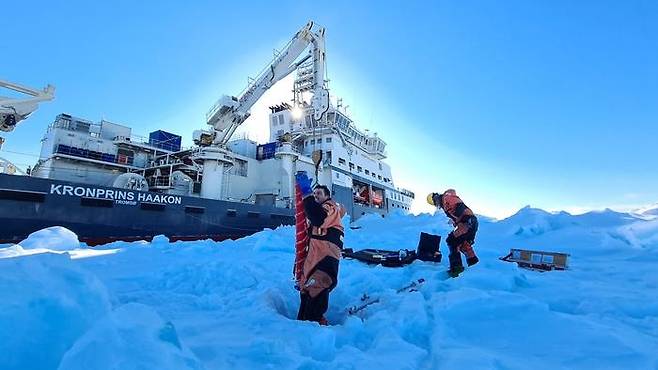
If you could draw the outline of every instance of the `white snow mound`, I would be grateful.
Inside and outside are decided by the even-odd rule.
[[[24,250],[29,249],[46,249],[56,251],[66,251],[80,248],[80,243],[76,234],[69,229],[59,226],[53,226],[35,232],[30,234],[27,239],[23,240],[19,244]]]
[[[111,306],[106,288],[95,276],[78,266],[65,254],[44,253],[16,258],[0,259],[0,319],[0,364],[2,369],[56,369],[62,356],[73,344],[94,322],[108,313]]]

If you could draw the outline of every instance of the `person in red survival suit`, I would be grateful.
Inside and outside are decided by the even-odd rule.
[[[480,261],[474,251],[472,246],[475,242],[475,238],[478,228],[478,220],[474,214],[456,194],[455,189],[448,189],[442,194],[434,193],[430,193],[427,198],[428,203],[444,210],[445,214],[451,219],[455,229],[445,238],[450,250],[449,257],[450,268],[448,272],[451,277],[457,277],[464,269],[461,258],[460,251],[465,255],[468,266],[474,265]]]
[[[331,192],[325,185],[317,185],[311,193],[311,182],[304,171],[296,174],[296,180],[304,197],[303,202],[305,214],[309,225],[309,236],[308,253],[303,265],[303,275],[299,285],[301,301],[297,320],[315,321],[323,325],[327,325],[327,321],[324,315],[328,309],[329,299],[329,294],[337,285],[338,270],[343,244],[344,229],[341,220],[346,212],[342,206],[331,199]]]

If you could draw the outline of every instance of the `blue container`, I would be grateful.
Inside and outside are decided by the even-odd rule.
[[[157,130],[149,134],[149,144],[155,147],[166,150],[173,151],[179,151],[181,147],[181,136],[177,135],[161,130]]]
[[[257,159],[260,160],[269,159],[274,157],[276,151],[277,145],[276,141],[275,142],[269,143],[257,146]]]

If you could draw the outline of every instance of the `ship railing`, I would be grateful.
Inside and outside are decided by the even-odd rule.
[[[139,144],[146,145],[150,145],[147,138],[143,136],[130,134],[132,135],[125,136],[127,135],[120,135],[113,138],[114,143],[115,142],[121,142]]]
[[[302,150],[297,146],[293,144],[292,146],[291,144],[291,148],[294,153],[301,154],[302,152]],[[282,147],[283,147],[283,143],[277,143],[276,148],[276,152],[280,152]]]
[[[22,171],[20,168],[10,161],[6,159],[0,157],[0,173],[9,174],[13,175],[14,174],[18,173],[26,176],[26,172]]]

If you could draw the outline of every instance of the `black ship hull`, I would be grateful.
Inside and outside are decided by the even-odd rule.
[[[24,176],[0,174],[0,243],[17,243],[25,239],[30,233],[50,226],[62,226],[75,232],[81,241],[91,245],[96,245],[116,241],[150,240],[157,235],[164,235],[171,240],[192,240],[207,239],[220,240],[240,238],[268,228],[294,224],[294,210],[274,207],[177,195],[171,195],[60,181]]]

